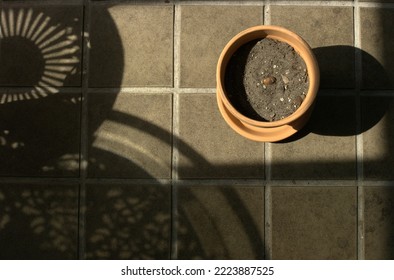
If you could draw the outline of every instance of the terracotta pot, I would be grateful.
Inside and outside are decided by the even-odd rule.
[[[255,26],[243,31],[230,40],[223,50],[219,58],[216,75],[217,85],[217,100],[220,111],[224,119],[233,130],[250,140],[266,142],[274,142],[282,140],[294,134],[304,126],[310,117],[315,99],[318,90],[320,77],[318,65],[315,57],[310,47],[301,37],[290,31],[284,28],[276,26]],[[268,38],[281,41],[291,45],[302,58],[306,65],[309,78],[309,88],[306,96],[300,107],[294,113],[283,119],[276,121],[258,121],[250,118],[242,114],[236,110],[227,97],[224,80],[225,80],[225,72],[229,61],[233,54],[243,45],[253,40],[259,39]]]

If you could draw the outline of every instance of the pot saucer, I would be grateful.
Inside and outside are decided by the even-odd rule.
[[[253,127],[249,125],[245,124],[233,116],[231,114],[225,106],[220,98],[219,94],[217,94],[217,101],[220,112],[227,124],[234,130],[239,134],[249,139],[254,141],[265,142],[276,142],[284,139],[289,137],[297,132],[298,130],[292,126],[286,125],[275,127]]]

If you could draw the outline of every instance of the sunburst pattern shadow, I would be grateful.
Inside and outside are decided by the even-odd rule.
[[[1,10],[1,24],[0,33],[1,47],[3,55],[0,56],[1,63],[0,72],[0,84],[4,86],[24,86],[30,88],[22,92],[14,93],[2,93],[0,96],[0,104],[18,101],[43,98],[55,94],[59,92],[59,88],[65,85],[65,81],[68,76],[76,73],[80,60],[78,54],[80,51],[78,44],[78,36],[72,28],[63,26],[42,12],[36,12],[31,9],[16,9],[10,8]]]

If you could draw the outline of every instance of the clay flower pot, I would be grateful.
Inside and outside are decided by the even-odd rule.
[[[223,50],[218,61],[216,77],[217,83],[217,100],[220,111],[224,119],[232,129],[241,135],[251,140],[265,142],[274,142],[282,140],[294,134],[304,126],[310,117],[315,99],[318,90],[320,77],[318,65],[315,57],[310,47],[301,37],[290,31],[284,28],[276,26],[255,26],[243,31],[230,40]],[[260,121],[252,119],[240,113],[230,101],[227,95],[225,85],[225,77],[226,69],[230,59],[239,48],[250,41],[264,38],[268,38],[284,42],[292,46],[305,62],[309,80],[309,87],[305,98],[299,108],[292,114],[280,120],[274,121]]]

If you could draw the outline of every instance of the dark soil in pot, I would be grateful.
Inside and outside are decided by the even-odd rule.
[[[309,83],[308,75],[305,63],[298,53],[289,45],[286,43],[267,38],[263,38],[265,39],[252,41],[244,45],[236,51],[230,60],[227,66],[225,76],[225,88],[227,96],[232,104],[239,112],[248,117],[256,120],[265,121],[275,121],[280,120],[290,115],[298,109],[303,101],[308,91]]]

